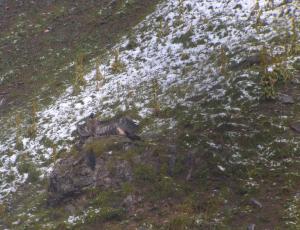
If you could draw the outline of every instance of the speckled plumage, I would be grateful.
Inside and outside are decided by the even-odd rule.
[[[86,122],[84,125],[77,126],[77,130],[80,136],[81,137],[85,138],[90,137],[99,137],[104,136],[117,135],[126,136],[131,139],[139,139],[139,137],[135,134],[138,128],[138,125],[131,119],[127,117],[122,117],[118,119],[111,120],[105,121],[100,121],[95,118],[91,115],[90,117]]]

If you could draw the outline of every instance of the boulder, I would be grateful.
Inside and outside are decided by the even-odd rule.
[[[57,162],[49,178],[48,197],[48,204],[51,206],[58,204],[59,202],[69,200],[84,192],[87,189],[96,187],[105,189],[108,188],[116,188],[125,182],[131,181],[133,178],[133,171],[129,162],[119,157],[122,152],[134,145],[130,140],[124,137],[104,137],[93,142],[87,143],[77,155],[70,155]],[[98,147],[99,151],[95,148]],[[101,146],[100,148],[97,144]]]
[[[295,122],[291,124],[290,123],[290,128],[294,131],[298,133],[300,133],[300,122],[298,121],[299,122]]]
[[[162,172],[166,172],[169,177],[177,176],[176,165],[180,164],[185,170],[180,172],[180,174],[188,175],[189,180],[196,169],[195,165],[198,161],[194,158],[193,153],[188,153],[183,156],[177,150],[176,146],[163,143],[153,146],[143,142],[135,142],[126,137],[118,136],[109,136],[92,139],[90,137],[76,154],[70,154],[57,161],[49,177],[48,188],[48,206],[55,206],[62,203],[74,203],[72,201],[80,200],[86,192],[96,188],[99,190],[120,190],[123,184],[135,181],[153,180],[158,175]],[[123,205],[130,209],[135,204],[141,201],[141,197],[130,194],[124,201]]]
[[[295,102],[294,98],[292,96],[284,94],[280,95],[279,94],[278,100],[283,104],[294,104]]]
[[[155,145],[149,145],[149,143],[142,141],[134,141],[126,136],[116,135],[111,136],[89,137],[80,145],[75,153],[70,153],[63,158],[57,161],[49,177],[48,194],[48,206],[55,206],[62,203],[72,203],[80,198],[84,197],[84,194],[96,188],[100,190],[120,190],[123,184],[138,181],[152,180],[162,172],[167,173],[169,177],[176,176],[178,170],[175,168],[182,164],[182,168],[190,169],[179,172],[183,174],[187,175],[189,181],[192,177],[194,172],[197,168],[193,166],[196,161],[191,153],[183,156],[177,150],[176,145],[172,145],[162,142]],[[136,197],[132,196],[128,196],[123,205],[129,208],[140,201],[141,197]]]

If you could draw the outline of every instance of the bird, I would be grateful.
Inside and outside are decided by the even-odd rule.
[[[140,140],[140,137],[136,134],[138,127],[138,126],[131,118],[127,117],[123,117],[116,119],[109,120],[103,121],[98,120],[93,113],[91,113],[88,118],[85,124],[77,126],[77,131],[80,137],[84,138],[93,137],[109,136],[114,135],[125,136],[129,138],[131,140]]]
[[[96,127],[95,127],[93,135],[96,137],[105,136],[116,135],[125,136],[132,140],[138,140],[141,138],[135,134],[138,128],[138,126],[133,120],[128,117],[122,117],[120,118],[115,120],[105,121],[101,121],[96,123]]]
[[[86,122],[85,123],[81,125],[77,125],[77,131],[80,137],[90,137],[93,133],[96,126],[97,121],[94,113],[91,113],[86,119],[85,117]]]

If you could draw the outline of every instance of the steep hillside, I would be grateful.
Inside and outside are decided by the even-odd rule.
[[[64,86],[52,94],[49,90],[49,78],[55,78],[52,68],[57,64],[51,64],[43,80],[36,82],[43,92],[38,90],[29,97],[36,98],[26,106],[16,107],[25,100],[18,95],[4,100],[12,100],[11,107],[1,115],[0,173],[0,227],[7,229],[96,229],[101,226],[105,229],[248,229],[300,229],[299,182],[299,106],[300,66],[299,25],[300,7],[298,1],[230,0],[215,1],[205,0],[165,0],[158,4],[153,12],[135,26],[136,22],[150,11],[150,4],[137,1],[120,1],[123,5],[116,4],[114,15],[123,15],[122,6],[131,6],[138,12],[140,8],[144,11],[138,16],[130,23],[122,24],[123,17],[96,23],[91,28],[110,26],[112,35],[104,39],[107,49],[99,51],[89,48],[91,55],[78,54],[75,61],[58,62],[56,69],[73,67],[74,71],[58,81]],[[48,176],[61,159],[67,159],[77,154],[75,146],[77,138],[75,134],[78,123],[82,122],[93,112],[101,120],[123,115],[131,116],[139,125],[142,141],[137,143],[133,150],[109,150],[110,167],[114,168],[120,159],[132,162],[139,156],[147,156],[148,151],[153,155],[145,162],[132,165],[133,179],[122,184],[117,188],[97,188],[83,192],[80,197],[54,207],[47,206]],[[81,38],[77,42],[85,46],[86,38],[97,39],[94,33],[85,33],[85,24],[76,30]],[[62,17],[57,24],[58,29],[52,38],[59,39],[61,23],[68,23],[69,18]],[[10,80],[3,74],[3,84],[10,84]],[[71,12],[72,6],[65,4],[64,11]],[[0,42],[14,39],[10,37],[1,37]],[[0,22],[12,24],[10,17]],[[25,55],[18,58],[35,61]],[[114,46],[109,41],[113,37],[116,42]],[[101,15],[107,13],[106,8],[102,8]],[[0,65],[9,72],[6,63]],[[125,33],[125,28],[131,28],[130,33]],[[70,37],[75,36],[70,27]],[[75,10],[77,17],[83,15]],[[110,20],[119,20],[111,25]],[[23,39],[19,44],[28,44]],[[121,30],[116,36],[114,30]],[[44,69],[42,64],[36,68]],[[129,202],[131,207],[123,206]],[[144,5],[135,8],[135,4]]]
[[[51,97],[59,95],[65,88],[65,83],[70,83],[74,71],[69,65],[80,56],[84,57],[83,63],[89,66],[89,60],[102,54],[116,43],[122,35],[139,22],[148,14],[153,11],[158,1],[127,1],[119,0],[113,1],[109,0],[95,1],[50,1],[46,0],[20,1],[0,1],[0,36],[0,54],[4,57],[0,59],[0,80],[2,84],[0,88],[2,103],[0,109],[1,116],[5,115],[16,107],[21,108],[28,106],[24,101],[24,97],[29,101],[33,100],[37,95],[42,105],[51,103]]]

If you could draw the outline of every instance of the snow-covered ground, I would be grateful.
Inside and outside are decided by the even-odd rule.
[[[207,101],[220,100],[224,111],[238,110],[238,103],[256,101],[260,95],[255,72],[241,72],[237,80],[227,78],[221,74],[219,64],[221,46],[229,53],[237,53],[230,61],[242,60],[244,54],[260,49],[262,45],[270,46],[268,42],[272,37],[287,33],[279,29],[278,25],[289,28],[291,15],[300,16],[299,5],[296,1],[289,4],[289,9],[285,6],[276,7],[272,10],[268,8],[267,1],[259,1],[262,11],[261,20],[268,25],[268,32],[262,33],[254,27],[259,13],[255,0],[222,0],[218,1],[208,0],[168,0],[160,4],[157,9],[135,28],[133,34],[128,38],[124,37],[116,49],[120,49],[120,59],[125,65],[124,71],[119,74],[113,74],[110,67],[114,60],[113,54],[98,67],[104,76],[105,82],[98,91],[95,79],[95,70],[86,75],[87,84],[78,95],[73,95],[73,86],[68,87],[64,94],[55,100],[54,104],[43,110],[38,112],[37,135],[36,139],[22,138],[24,150],[16,150],[15,142],[16,128],[7,127],[3,140],[0,145],[0,201],[17,188],[18,184],[24,183],[28,175],[19,175],[17,168],[19,155],[26,152],[38,164],[51,157],[53,149],[43,145],[43,141],[46,137],[57,145],[57,150],[64,148],[69,149],[68,141],[72,140],[71,134],[76,128],[76,124],[92,112],[101,114],[101,118],[115,116],[116,111],[124,111],[132,107],[138,109],[140,116],[145,117],[152,113],[150,102],[153,96],[152,87],[154,80],[157,81],[161,92],[158,98],[160,104],[173,107],[179,104],[187,104],[186,99],[196,95],[202,97]],[[217,112],[210,108],[203,108],[202,112],[205,117],[223,116]],[[179,96],[174,93],[170,93],[172,89],[180,90],[185,96]],[[238,99],[233,101],[231,91],[234,86],[235,95],[239,95]],[[134,49],[126,48],[133,39],[136,44]],[[41,169],[44,174],[51,171],[51,166]],[[13,180],[6,179],[11,175],[15,176]],[[279,5],[281,1],[275,1],[275,6]],[[253,39],[259,41],[253,45]]]

